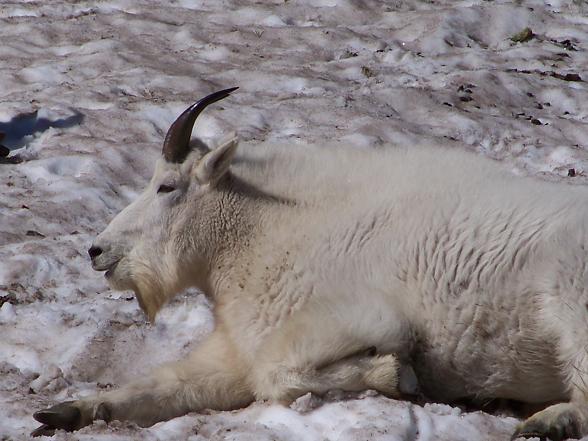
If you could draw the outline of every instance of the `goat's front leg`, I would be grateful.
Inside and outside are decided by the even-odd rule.
[[[245,406],[255,399],[246,383],[238,357],[231,344],[218,329],[184,361],[164,366],[145,378],[131,383],[117,390],[105,392],[96,396],[59,404],[34,414],[35,419],[44,424],[35,434],[41,435],[56,429],[75,430],[90,424],[96,419],[130,421],[144,427],[194,411],[205,409],[227,410]]]

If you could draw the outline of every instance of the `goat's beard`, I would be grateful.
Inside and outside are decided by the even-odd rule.
[[[110,275],[106,278],[110,287],[115,290],[133,290],[140,307],[148,318],[150,322],[154,322],[157,313],[165,303],[167,299],[166,292],[161,282],[165,279],[152,268],[143,262],[125,260],[120,262]]]
[[[154,323],[156,315],[163,305],[166,303],[167,299],[164,288],[161,283],[162,279],[152,272],[147,270],[145,271],[139,271],[134,273],[133,280],[134,285],[133,289],[140,307],[148,318],[150,322]]]

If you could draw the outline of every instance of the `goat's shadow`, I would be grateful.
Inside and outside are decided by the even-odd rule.
[[[22,113],[15,116],[8,122],[0,122],[0,144],[5,147],[4,151],[6,155],[11,151],[24,147],[29,141],[28,137],[36,133],[44,132],[50,128],[68,128],[82,123],[84,119],[84,115],[75,109],[71,109],[74,113],[69,117],[52,120],[42,117],[38,118],[38,111],[26,113]]]

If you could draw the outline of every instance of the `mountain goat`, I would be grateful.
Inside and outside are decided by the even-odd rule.
[[[89,251],[94,270],[103,271],[113,289],[133,289],[140,305],[151,320],[168,299],[189,286],[199,287],[214,303],[215,330],[186,360],[162,367],[153,374],[121,388],[88,398],[58,404],[33,416],[43,424],[34,434],[47,434],[58,428],[76,430],[97,420],[129,420],[144,426],[203,409],[236,409],[260,398],[288,402],[308,392],[321,394],[331,389],[354,391],[371,388],[394,398],[411,392],[410,372],[415,373],[421,393],[433,400],[504,398],[551,405],[519,425],[516,436],[558,439],[588,435],[588,190],[512,176],[497,164],[467,152],[428,147],[365,149],[349,147],[249,146],[237,152],[237,139],[231,136],[212,149],[189,137],[198,114],[208,105],[228,96],[232,88],[207,96],[184,111],[168,131],[152,180],[138,199],[122,211],[96,239]]]

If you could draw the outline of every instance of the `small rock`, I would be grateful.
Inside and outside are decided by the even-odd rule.
[[[49,382],[44,388],[44,391],[56,393],[64,389],[69,385],[67,381],[62,377],[57,377]]]
[[[511,41],[515,42],[516,43],[522,43],[526,42],[530,40],[534,37],[534,35],[532,31],[529,27],[526,27],[520,32],[516,34],[511,37]]]
[[[387,47],[387,43],[386,43],[383,41],[379,41],[377,44],[376,48],[376,52],[383,52]]]
[[[375,74],[372,69],[371,69],[367,66],[362,66],[361,68],[361,72],[366,78],[370,78],[375,76]]]
[[[570,168],[568,171],[568,172],[567,176],[570,177],[575,177],[576,175],[576,170],[574,168]]]
[[[576,51],[578,50],[573,44],[571,40],[567,39],[564,40],[559,42],[556,42],[556,43],[564,48],[569,51]]]
[[[1,157],[5,157],[9,155],[10,151],[8,148],[0,144],[0,155]]]
[[[306,413],[313,410],[322,405],[322,399],[316,395],[310,393],[310,392],[300,397],[290,404],[290,408],[300,413]]]
[[[569,73],[564,76],[564,80],[567,81],[582,81],[582,79],[579,74],[575,73]]]
[[[583,81],[579,74],[575,73],[569,73],[564,75],[556,72],[551,72],[551,76],[558,79],[566,81],[577,82],[581,82]]]
[[[62,389],[64,383],[62,370],[57,366],[53,364],[49,364],[46,368],[42,374],[37,378],[30,383],[29,386],[33,391],[37,393],[45,389],[50,389],[55,390]]]
[[[4,302],[0,308],[0,323],[6,323],[14,321],[16,317],[16,314],[14,310],[14,306],[9,302]]]
[[[29,230],[26,232],[26,236],[33,237],[40,237],[42,238],[47,237],[41,233],[38,232],[33,230]]]
[[[351,58],[359,56],[357,52],[346,49],[338,58],[341,60]]]

